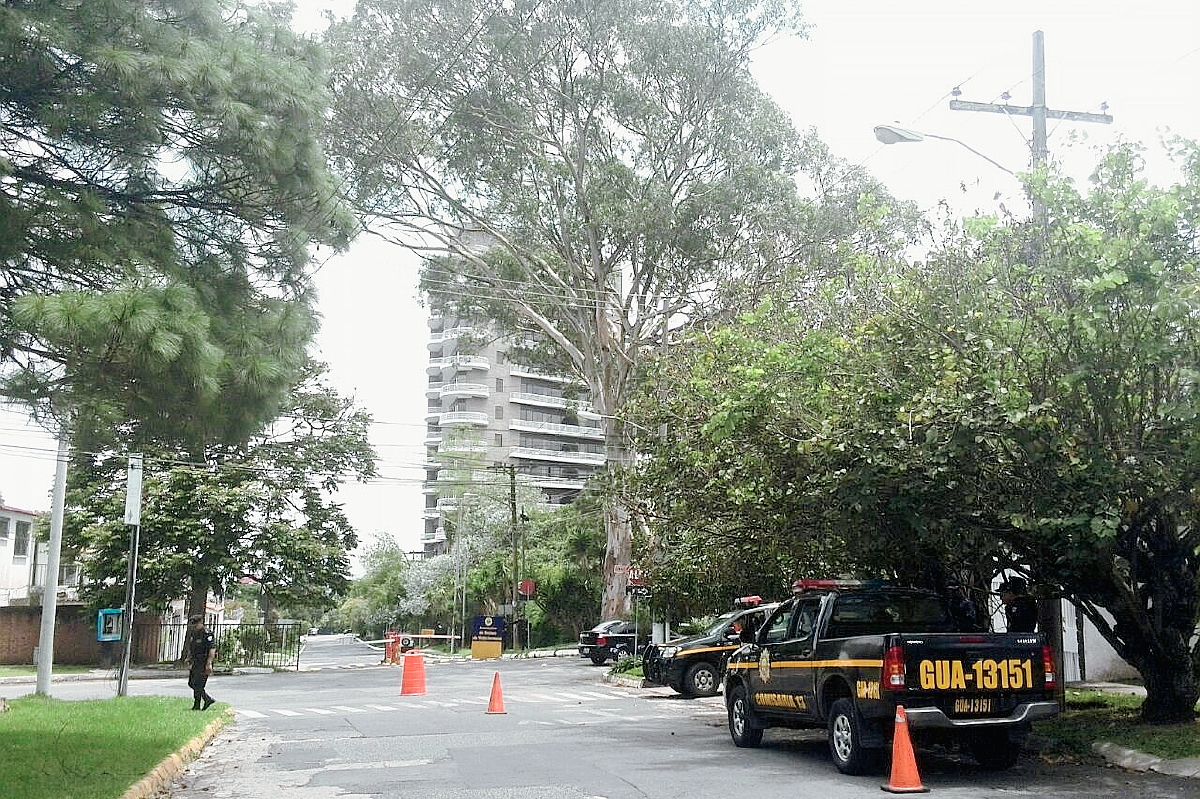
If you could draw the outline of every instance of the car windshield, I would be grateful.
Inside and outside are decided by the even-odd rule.
[[[732,618],[738,615],[742,611],[732,611],[721,615],[715,620],[705,632],[704,635],[709,636],[720,634]]]

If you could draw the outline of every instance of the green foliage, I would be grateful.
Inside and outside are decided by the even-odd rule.
[[[0,145],[0,223],[5,290],[0,298],[0,392],[70,425],[80,450],[118,442],[142,448],[169,443],[197,458],[213,445],[240,445],[276,415],[291,388],[304,377],[306,348],[317,328],[307,271],[310,244],[345,245],[354,224],[337,195],[316,134],[328,102],[321,47],[292,33],[275,5],[246,6],[221,0],[188,3],[107,0],[75,7],[52,3],[7,3],[0,11],[0,67],[7,135]]]
[[[702,331],[646,372],[646,390],[635,410],[640,428],[668,430],[666,438],[644,435],[638,445],[650,454],[631,493],[649,507],[648,562],[683,595],[700,593],[704,584],[736,585],[736,564],[749,561],[760,575],[797,576],[805,570],[853,571],[941,589],[954,580],[979,590],[1004,567],[1026,569],[1045,593],[1062,591],[1083,609],[1121,656],[1143,672],[1150,697],[1141,710],[1149,721],[1191,719],[1200,653],[1194,634],[1200,614],[1200,526],[1195,518],[1198,465],[1196,371],[1200,353],[1196,229],[1200,214],[1197,145],[1175,143],[1184,183],[1163,190],[1142,179],[1139,148],[1119,145],[1101,161],[1086,194],[1055,178],[1041,185],[1048,224],[975,222],[933,247],[923,264],[856,262],[851,294],[840,279],[821,288],[822,306],[767,303],[725,330]],[[690,584],[684,570],[707,546],[712,555]]]
[[[306,382],[293,391],[280,422],[241,448],[212,450],[211,465],[185,461],[186,454],[163,449],[145,453],[138,584],[139,605],[156,609],[185,594],[200,602],[209,588],[220,594],[243,577],[255,580],[264,596],[278,602],[330,605],[346,586],[349,568],[348,552],[357,545],[357,535],[332,495],[347,477],[366,478],[374,473],[374,453],[368,441],[370,417],[320,382],[322,368],[313,366]],[[108,455],[75,459],[70,472],[64,544],[81,552],[89,601],[100,607],[117,606],[124,594],[129,529],[123,522],[125,457]]]

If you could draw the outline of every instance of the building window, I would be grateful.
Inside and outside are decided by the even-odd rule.
[[[14,558],[19,557],[25,557],[29,555],[30,533],[30,522],[18,521],[16,525],[13,554]]]
[[[507,361],[506,357],[506,353],[502,351],[497,351],[496,356],[496,364],[505,364]]]
[[[497,393],[504,393],[504,382],[503,378],[496,378],[495,384],[497,385],[495,389]]]
[[[495,406],[495,419],[500,420],[504,419],[504,406]]]
[[[503,434],[497,433],[494,437],[494,445],[497,447],[503,447]]]
[[[9,527],[10,521],[8,517],[0,516],[0,544],[6,543],[9,535]]]

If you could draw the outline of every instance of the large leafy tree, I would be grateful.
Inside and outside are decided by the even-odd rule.
[[[349,478],[366,479],[374,474],[375,456],[368,439],[370,417],[320,381],[320,368],[311,366],[306,380],[293,390],[276,423],[239,448],[208,452],[200,462],[189,461],[193,453],[159,447],[146,453],[138,585],[139,605],[155,608],[183,595],[189,596],[189,612],[202,612],[210,590],[218,594],[244,578],[257,583],[270,603],[329,605],[347,588],[350,550],[357,546],[357,535],[334,497],[337,487]],[[129,531],[122,521],[124,457],[80,457],[71,474],[64,542],[80,552],[93,602],[112,604],[123,595]]]
[[[895,264],[865,281],[871,300],[832,293],[832,307],[853,311],[836,324],[800,329],[795,322],[764,329],[753,319],[716,339],[712,360],[741,345],[747,359],[707,405],[692,409],[691,431],[675,456],[708,480],[684,480],[675,508],[709,508],[732,502],[739,517],[763,518],[781,532],[839,537],[857,566],[913,582],[938,583],[967,574],[986,579],[1003,567],[1026,569],[1051,595],[1060,591],[1077,603],[1119,653],[1142,673],[1149,693],[1142,713],[1148,721],[1191,720],[1197,695],[1200,564],[1195,513],[1197,448],[1195,363],[1200,356],[1196,319],[1200,154],[1194,142],[1174,145],[1183,181],[1163,190],[1144,180],[1140,148],[1122,145],[1103,158],[1086,193],[1056,178],[1036,186],[1047,210],[1046,225],[974,218],[920,264]],[[773,346],[790,335],[789,347]]]
[[[321,49],[287,30],[284,9],[214,0],[102,0],[76,5],[34,0],[0,7],[0,113],[5,121],[0,132],[0,375],[7,395],[30,404],[36,411],[67,415],[82,433],[119,430],[127,439],[184,441],[194,459],[213,441],[241,442],[271,417],[303,370],[304,348],[316,328],[306,274],[312,242],[341,246],[351,229],[316,134],[327,103]]]
[[[472,3],[464,0],[366,0],[353,18],[329,30],[338,100],[330,135],[341,144],[339,168],[352,182],[354,203],[384,235],[432,256],[423,285],[434,301],[465,318],[487,317],[530,345],[512,353],[524,361],[579,376],[604,422],[611,483],[618,485],[632,457],[622,415],[636,369],[646,350],[660,345],[670,320],[709,318],[729,296],[742,300],[759,286],[828,258],[856,201],[847,184],[815,167],[810,182],[829,190],[828,206],[798,199],[796,171],[827,154],[811,138],[801,139],[781,110],[758,89],[747,68],[754,48],[771,37],[803,33],[794,4],[772,0],[715,3],[687,0]],[[606,505],[603,614],[618,617],[626,610],[626,571],[632,555],[632,520],[627,507],[613,500]]]

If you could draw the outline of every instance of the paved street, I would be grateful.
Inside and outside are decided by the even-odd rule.
[[[517,797],[634,799],[727,799],[733,789],[740,795],[801,795],[819,797],[878,797],[886,775],[849,778],[833,769],[822,734],[771,730],[759,750],[738,750],[729,741],[720,697],[689,701],[667,691],[626,688],[603,683],[604,670],[574,658],[426,664],[426,695],[400,697],[401,670],[395,667],[333,668],[317,672],[244,675],[213,680],[213,694],[237,707],[237,718],[161,799],[242,799],[280,794],[305,799],[420,796],[424,799],[469,799]],[[920,760],[924,784],[946,799],[1028,796],[1178,799],[1200,796],[1200,785],[1193,781],[1071,765],[1048,766],[1028,757],[1007,773],[984,773],[971,760],[922,752]],[[487,714],[493,676],[499,672],[506,714]],[[169,686],[184,696],[186,685]]]

